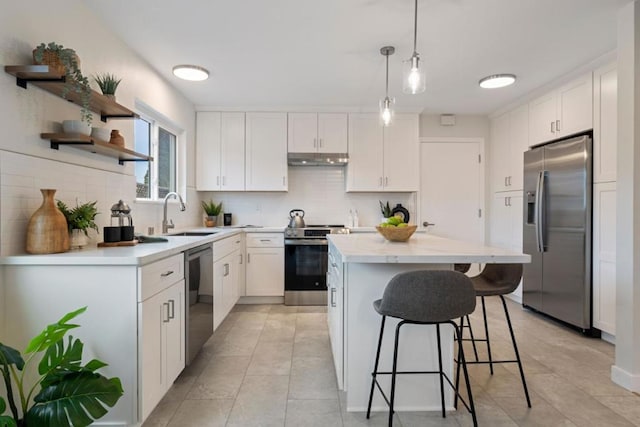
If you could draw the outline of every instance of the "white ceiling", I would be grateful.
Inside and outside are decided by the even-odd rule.
[[[379,52],[380,46],[396,46],[396,54],[390,57],[390,95],[396,97],[397,111],[469,114],[488,114],[555,78],[616,48],[617,8],[631,0],[419,0],[418,51],[427,70],[427,91],[418,95],[402,95],[401,74],[402,62],[412,54],[414,0],[136,0],[84,0],[106,24],[197,106],[236,109],[318,109],[347,108],[351,110],[375,111],[380,97],[384,96],[384,58]],[[181,82],[171,74],[172,66],[183,63],[197,64],[210,70],[212,76],[205,82]],[[505,72],[517,74],[519,80],[511,87],[490,91],[480,89],[476,82],[486,75]]]

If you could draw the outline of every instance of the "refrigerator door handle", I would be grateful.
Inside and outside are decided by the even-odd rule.
[[[543,219],[545,208],[544,204],[545,196],[544,192],[545,184],[545,171],[540,171],[538,177],[536,196],[536,239],[537,247],[539,252],[545,252],[544,234],[543,232],[544,228]]]

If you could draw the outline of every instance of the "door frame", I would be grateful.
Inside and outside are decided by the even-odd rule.
[[[432,143],[479,143],[479,148],[481,161],[480,174],[478,181],[480,198],[479,202],[482,215],[482,243],[485,244],[487,235],[487,220],[488,216],[486,207],[487,203],[486,184],[486,166],[487,164],[485,152],[485,137],[419,137],[420,147],[420,159],[422,159],[423,144]],[[417,214],[419,219],[418,226],[423,230],[422,221],[422,214],[421,210],[422,204],[422,166],[420,163],[419,184],[419,189],[417,199]]]

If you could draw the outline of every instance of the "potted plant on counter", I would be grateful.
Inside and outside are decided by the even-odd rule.
[[[103,94],[109,98],[115,101],[115,93],[117,88],[121,81],[121,79],[116,77],[114,74],[106,73],[93,76],[94,81],[98,84]]]
[[[71,245],[72,248],[81,248],[87,245],[88,241],[88,230],[92,229],[99,233],[98,227],[94,221],[98,212],[96,207],[97,201],[89,202],[79,205],[76,203],[76,208],[70,208],[63,202],[57,199],[57,206],[66,218],[70,235]]]
[[[95,371],[108,365],[100,360],[94,359],[82,366],[83,342],[71,336],[65,341],[67,331],[80,326],[67,323],[85,311],[86,306],[62,317],[58,322],[49,325],[38,335],[31,340],[24,351],[24,356],[17,350],[0,342],[0,373],[4,382],[6,399],[0,396],[0,426],[15,427],[35,427],[39,426],[60,427],[65,426],[82,427],[87,426],[107,413],[107,407],[113,407],[124,393],[119,377],[108,378]],[[38,353],[44,353],[37,366],[37,380],[31,387],[28,383],[28,378],[34,373],[32,366]]]
[[[202,207],[206,214],[205,225],[208,227],[212,227],[216,226],[217,220],[218,215],[222,212],[222,202],[216,205],[212,200],[207,201],[202,201],[201,203]]]
[[[388,201],[384,205],[382,201],[379,201],[380,208],[382,216],[382,219],[381,223],[387,222],[386,221],[386,219],[391,217],[393,216],[392,209]]]

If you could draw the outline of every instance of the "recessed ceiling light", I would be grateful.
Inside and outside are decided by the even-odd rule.
[[[497,74],[482,78],[479,82],[480,87],[487,89],[499,88],[511,85],[515,82],[516,76],[512,74]]]
[[[194,65],[178,65],[173,68],[173,74],[177,77],[185,80],[194,81],[202,81],[207,79],[209,75],[209,71],[202,67]]]

